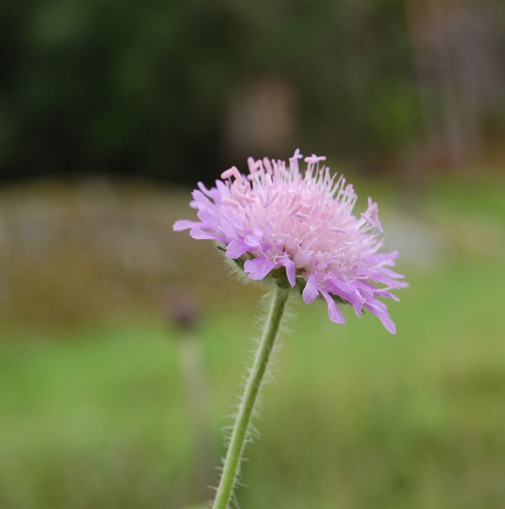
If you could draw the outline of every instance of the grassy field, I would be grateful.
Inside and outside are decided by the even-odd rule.
[[[347,309],[348,324],[340,327],[330,322],[322,302],[307,306],[293,299],[288,333],[284,334],[275,369],[275,382],[265,388],[258,428],[262,437],[249,449],[243,471],[244,487],[236,492],[242,509],[406,509],[499,509],[505,507],[505,316],[503,309],[505,273],[501,240],[492,234],[504,226],[505,212],[497,190],[490,186],[487,194],[470,203],[458,194],[452,201],[433,193],[429,208],[438,219],[438,230],[450,238],[452,251],[427,267],[405,267],[411,287],[400,294],[401,302],[389,306],[399,334],[391,337],[371,314],[358,321]],[[132,321],[113,326],[88,327],[68,332],[27,332],[0,342],[0,505],[1,509],[138,508],[178,509],[201,501],[202,496],[182,378],[180,332],[155,321]],[[210,413],[205,423],[215,466],[223,452],[221,433],[236,397],[255,322],[254,312],[244,307],[231,315],[223,311],[207,317],[193,340],[202,350]],[[217,483],[217,472],[209,469],[210,482]]]

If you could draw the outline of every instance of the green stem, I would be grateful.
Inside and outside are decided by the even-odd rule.
[[[255,404],[273,347],[281,321],[288,295],[288,291],[280,287],[276,288],[263,334],[258,347],[239,407],[230,440],[217,493],[213,505],[213,509],[226,509],[228,505],[239,471],[243,452]]]

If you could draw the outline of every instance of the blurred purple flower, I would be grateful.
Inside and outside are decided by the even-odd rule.
[[[363,308],[378,316],[387,330],[395,334],[395,326],[389,316],[386,305],[378,297],[397,299],[390,290],[406,287],[407,283],[397,280],[404,277],[390,269],[399,253],[377,253],[383,244],[382,229],[378,216],[378,206],[368,198],[368,209],[357,218],[352,212],[357,196],[352,186],[341,176],[337,180],[321,162],[327,158],[313,155],[304,159],[307,164],[305,174],[300,173],[298,161],[303,157],[297,149],[287,166],[284,161],[248,159],[249,175],[242,175],[235,166],[225,171],[210,190],[199,182],[190,206],[198,211],[199,221],[179,220],[172,226],[175,231],[191,229],[190,234],[194,239],[212,239],[225,246],[226,256],[237,261],[252,280],[260,280],[269,275],[283,280],[292,287],[298,287],[306,304],[311,303],[320,295],[326,300],[330,319],[337,323],[344,323],[344,318],[337,304],[350,303],[359,317]]]

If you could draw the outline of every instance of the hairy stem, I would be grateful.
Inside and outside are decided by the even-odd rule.
[[[217,493],[213,505],[213,509],[227,509],[232,492],[239,473],[242,456],[254,408],[272,351],[284,310],[288,295],[288,291],[278,286],[275,291],[262,337],[260,341],[239,407],[230,440]]]

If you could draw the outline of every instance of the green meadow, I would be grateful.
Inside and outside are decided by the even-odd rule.
[[[388,305],[399,332],[391,337],[374,316],[367,314],[359,320],[346,308],[347,325],[331,324],[322,301],[309,306],[294,297],[273,372],[274,382],[264,387],[260,417],[255,421],[260,435],[247,452],[237,496],[241,509],[446,509],[505,508],[505,266],[504,261],[505,209],[502,185],[454,187],[441,183],[431,190],[425,203],[425,222],[445,247],[425,264],[401,262],[398,270],[406,274],[411,287],[398,293],[401,302]],[[244,366],[249,359],[259,315],[248,298],[243,305],[216,306],[190,338],[161,320],[133,318],[122,322],[58,330],[2,330],[0,345],[0,507],[4,509],[184,508],[204,503],[211,494],[199,485],[202,476],[215,486],[218,474],[215,468],[224,452],[222,428],[230,424]],[[201,448],[195,441],[181,360],[188,343],[202,356],[198,379],[204,389],[202,433],[207,447],[207,463],[201,464]],[[386,206],[386,217],[393,217],[393,209]],[[236,282],[237,296],[243,290]]]

